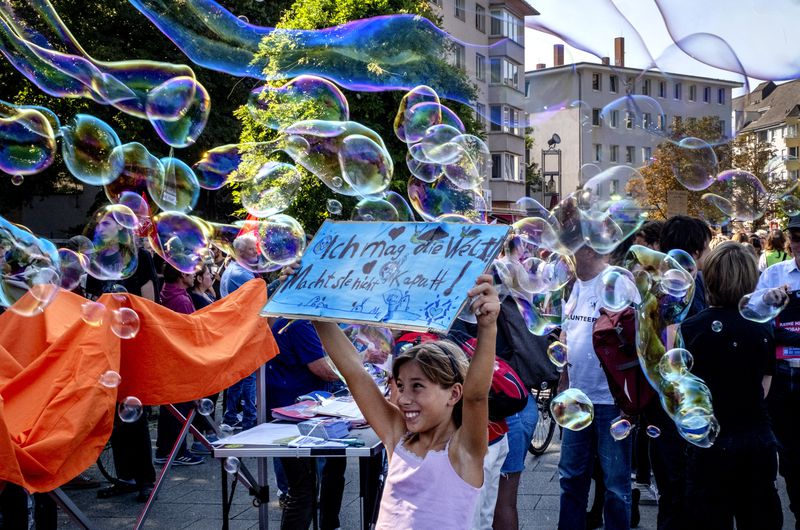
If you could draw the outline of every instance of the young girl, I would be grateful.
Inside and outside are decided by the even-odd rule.
[[[324,347],[344,377],[360,409],[385,446],[390,462],[377,525],[379,529],[433,528],[440,530],[469,528],[483,481],[483,462],[488,444],[488,396],[495,360],[496,320],[501,306],[490,275],[482,275],[468,294],[475,299],[471,307],[477,318],[478,331],[476,352],[469,365],[463,350],[449,341],[427,342],[410,348],[397,356],[392,369],[398,392],[396,405],[387,401],[363,367],[353,346],[335,323],[314,322]]]
[[[763,324],[744,319],[738,311],[738,303],[743,296],[754,291],[758,280],[757,264],[751,253],[741,245],[733,242],[726,242],[715,248],[705,259],[704,274],[708,307],[681,324],[680,332],[687,350],[694,356],[694,367],[690,370],[706,383],[711,392],[715,415],[720,425],[719,435],[710,449],[690,445],[688,455],[687,498],[690,528],[733,529],[735,520],[737,529],[779,529],[782,525],[782,513],[775,485],[777,466],[776,443],[770,428],[765,399],[775,367],[775,347],[771,323]]]

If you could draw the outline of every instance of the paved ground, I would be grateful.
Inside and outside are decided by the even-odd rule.
[[[173,468],[144,526],[150,528],[203,530],[220,528],[222,523],[222,507],[220,483],[221,465],[207,457],[207,463],[198,466]],[[556,438],[546,454],[538,458],[528,455],[518,499],[521,528],[528,530],[551,529],[556,527],[558,513],[559,495],[557,468],[559,446],[557,433]],[[133,495],[107,500],[97,500],[95,490],[69,491],[70,497],[98,528],[109,529],[132,528],[143,505],[135,503]],[[348,463],[347,480],[341,515],[342,529],[360,529],[358,487],[357,461],[351,458]],[[258,514],[244,488],[239,487],[236,491],[231,512],[231,530],[259,528]],[[280,512],[275,495],[275,482],[271,473],[270,480],[269,526],[274,529],[279,528]],[[655,529],[657,506],[641,506],[641,529]],[[783,480],[778,480],[784,508],[785,529],[793,528],[794,517],[789,513]],[[76,527],[64,514],[59,514],[62,527]],[[255,459],[244,459],[244,463],[255,472],[256,464]],[[88,473],[99,478],[99,472],[93,467]]]

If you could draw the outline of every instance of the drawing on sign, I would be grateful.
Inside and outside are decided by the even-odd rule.
[[[310,244],[299,271],[284,283],[262,312],[266,315],[319,318],[345,322],[380,323],[385,326],[407,329],[424,329],[447,330],[466,300],[466,293],[499,252],[508,230],[506,226],[444,223],[332,222],[327,220]]]

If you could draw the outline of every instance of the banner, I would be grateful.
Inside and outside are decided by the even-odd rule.
[[[262,315],[292,318],[375,324],[390,328],[447,332],[467,300],[467,292],[480,274],[484,273],[500,251],[508,231],[509,226],[446,223],[392,222],[340,222],[326,221],[311,242],[302,260],[302,268],[283,284],[262,310]]]

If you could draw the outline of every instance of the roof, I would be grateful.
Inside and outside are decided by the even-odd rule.
[[[760,84],[748,97],[742,97],[743,101],[748,104],[742,109],[746,112],[756,112],[760,114],[759,118],[746,125],[740,132],[751,132],[772,127],[784,123],[787,117],[797,115],[797,108],[800,103],[800,80],[794,80],[774,87],[767,97],[762,99],[758,96],[763,90],[764,83]]]
[[[581,69],[588,68],[609,70],[615,73],[629,73],[637,76],[643,74],[644,70],[639,68],[623,67],[598,63],[585,62],[567,64],[560,66],[534,70],[529,70],[525,72],[526,77],[530,75],[538,75],[542,73],[548,73],[571,69]],[[675,72],[661,72],[656,70],[652,70],[652,74],[673,77],[678,77],[685,79],[710,82],[735,88],[743,86],[742,82],[684,74]]]

